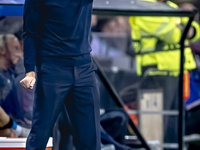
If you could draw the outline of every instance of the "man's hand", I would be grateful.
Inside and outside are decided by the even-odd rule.
[[[187,38],[189,39],[193,37],[195,32],[193,27],[190,27],[189,31],[188,32]],[[184,27],[182,25],[178,24],[177,27],[178,28],[182,31],[183,31]]]
[[[22,86],[23,87],[26,89],[33,89],[36,79],[35,78],[35,72],[31,71],[31,72],[26,73],[26,77],[20,81],[20,83]]]
[[[10,128],[6,128],[8,129],[0,130],[0,137],[18,137],[17,134],[17,133],[14,129]]]
[[[188,32],[187,38],[191,39],[194,35],[195,31],[196,30],[192,27],[191,26]]]
[[[181,24],[177,24],[176,27],[178,28],[182,31],[184,28]]]

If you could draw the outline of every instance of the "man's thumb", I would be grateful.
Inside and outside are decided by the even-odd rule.
[[[34,88],[33,87],[35,83],[35,79],[33,79],[30,84],[30,88]]]

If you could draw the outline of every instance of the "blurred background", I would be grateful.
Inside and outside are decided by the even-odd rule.
[[[110,83],[122,102],[123,107],[119,107],[116,101],[106,87],[101,77],[97,76],[100,90],[101,110],[101,117],[102,150],[104,145],[112,145],[109,150],[131,150],[138,149],[139,140],[129,123],[130,118],[134,124],[150,147],[157,150],[163,150],[178,149],[179,107],[180,51],[180,38],[188,22],[189,18],[185,17],[156,17],[124,16],[92,15],[91,30],[91,44],[92,50],[91,54],[97,64],[105,77]],[[25,70],[23,64],[23,16],[0,16],[0,137],[26,137],[30,131],[34,97],[34,90],[26,90],[21,87],[19,82],[25,75]],[[185,62],[183,89],[184,105],[184,150],[200,150],[200,83],[199,79],[200,75],[200,18],[199,13],[197,13],[185,41],[184,63]],[[200,0],[173,0],[169,1],[161,0],[155,1],[157,0],[149,0],[152,2],[161,3],[182,11],[192,11],[196,9],[200,9]],[[1,118],[8,118],[4,124]],[[11,125],[4,128],[9,122]],[[0,3],[8,3],[3,1],[0,0]]]

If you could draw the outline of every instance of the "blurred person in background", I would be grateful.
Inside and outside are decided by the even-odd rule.
[[[98,16],[96,26],[94,25],[92,29],[92,30],[94,33],[92,35],[91,46],[93,50],[91,53],[92,56],[107,58],[105,57],[111,57],[124,56],[126,50],[122,50],[125,49],[126,49],[126,43],[127,33],[128,27],[129,27],[127,18],[118,16],[119,17],[107,16],[109,17],[102,16]]]
[[[17,91],[14,80],[15,77],[14,68],[19,59],[22,55],[20,44],[17,38],[12,34],[2,34],[4,35],[0,35],[0,74],[1,82],[0,84],[2,85],[0,89],[0,105],[2,109],[1,113],[2,116],[6,116],[2,114],[6,113],[10,116],[11,120],[15,121],[17,124],[21,124],[24,120],[22,111],[21,110],[18,100]],[[21,125],[15,125],[19,137],[20,136],[27,136],[29,132],[29,130],[20,126]],[[23,131],[23,132],[20,131],[24,130]]]
[[[27,137],[30,130],[27,129],[19,125],[15,122],[13,120],[2,108],[0,105],[0,137]]]
[[[137,76],[143,76],[143,80],[141,84],[140,83],[140,88],[145,89],[155,89],[159,88],[163,89],[164,99],[163,110],[177,110],[179,98],[178,97],[178,93],[180,62],[180,44],[179,44],[182,34],[182,30],[188,22],[188,18],[168,17],[130,17],[130,22],[132,30],[131,32],[133,41],[133,45],[137,63]],[[195,42],[200,37],[199,25],[194,21],[190,29],[185,42],[186,45],[185,50],[185,70],[192,70],[196,68],[196,64],[190,47],[189,46],[189,42]],[[164,116],[164,143],[178,143],[178,129],[177,131],[178,123],[178,119],[170,116]],[[176,4],[170,1],[166,0],[158,0],[160,2],[165,3],[170,6],[174,8],[179,8]],[[156,2],[157,0],[147,0],[152,2]]]
[[[16,128],[17,126],[15,122],[13,122],[13,121],[2,108],[1,106],[0,109],[0,137],[18,137],[17,135]]]
[[[95,27],[97,24],[97,20],[98,22],[97,17],[97,15],[92,15],[91,22],[91,31],[95,31]]]
[[[4,35],[0,35],[0,43],[1,41],[0,50],[0,73],[2,80],[3,78],[4,86],[1,97],[1,105],[5,112],[12,115],[17,115],[17,117],[21,117],[22,116],[18,115],[18,110],[15,110],[17,109],[19,109],[17,95],[16,88],[14,84],[14,67],[17,62],[22,55],[20,45],[17,38],[14,35],[10,34],[2,34]],[[15,104],[18,108],[15,109]]]
[[[14,34],[18,39],[21,47],[22,53],[23,51],[23,27],[21,27],[17,30],[16,31]]]
[[[191,43],[190,41],[190,46],[194,55],[199,57],[200,55],[200,38],[196,41]],[[193,4],[189,3],[185,3],[181,5],[180,4],[180,9],[186,11],[192,11],[196,9],[197,9]],[[200,23],[200,16],[199,11],[195,16],[194,21],[196,21],[199,25]],[[199,64],[200,62],[197,62],[197,67],[200,71],[200,66]],[[198,59],[197,61],[199,61]]]
[[[15,65],[15,71],[14,69],[15,75],[15,79],[14,77],[15,85],[17,90],[17,94],[20,106],[21,109],[23,114],[24,118],[23,126],[29,128],[31,127],[32,121],[31,123],[33,112],[33,106],[34,98],[35,88],[34,86],[34,90],[26,89],[25,89],[20,85],[20,81],[25,77],[25,68],[23,62],[23,57],[20,57],[18,61]],[[21,53],[23,53],[23,31],[22,27],[17,30],[14,35],[18,38],[21,48]]]
[[[179,6],[180,10],[186,11],[190,11],[197,10],[197,9],[193,4],[189,3],[184,3]],[[200,23],[200,19],[199,21],[200,17],[199,19],[200,15],[199,17],[199,12],[195,15],[194,20],[195,21],[198,23]]]

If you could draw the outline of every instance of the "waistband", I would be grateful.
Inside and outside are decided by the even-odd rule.
[[[86,55],[76,56],[72,56],[68,57],[64,56],[39,56],[37,60],[37,62],[38,64],[43,63],[53,64],[61,66],[65,66],[69,67],[80,66],[90,63],[91,63],[91,58],[90,54],[84,54]]]

